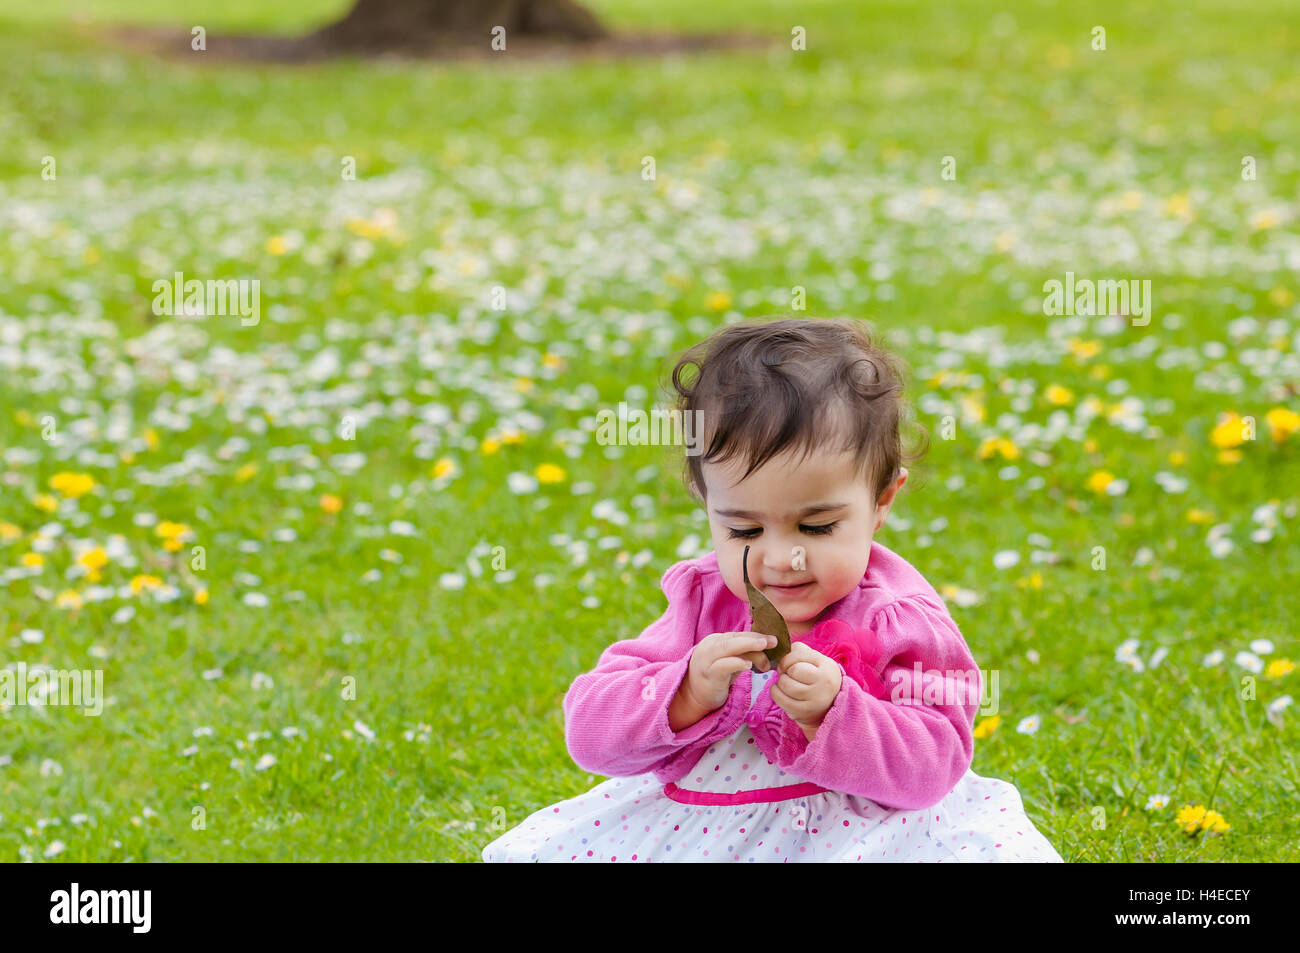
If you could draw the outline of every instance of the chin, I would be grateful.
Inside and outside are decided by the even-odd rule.
[[[787,621],[808,621],[816,617],[825,607],[820,601],[812,600],[805,597],[788,599],[780,597],[771,600],[773,604]]]

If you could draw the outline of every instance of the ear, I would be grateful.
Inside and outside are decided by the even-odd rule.
[[[906,482],[908,475],[906,468],[900,467],[898,477],[895,482],[888,486],[878,499],[875,530],[877,531],[884,525],[897,493]]]

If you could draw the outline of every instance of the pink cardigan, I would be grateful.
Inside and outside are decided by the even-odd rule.
[[[848,676],[811,741],[770,696],[771,677],[750,710],[752,673],[736,674],[726,704],[677,733],[668,726],[668,708],[686,675],[693,646],[710,633],[751,630],[749,606],[726,589],[714,553],[672,565],[660,583],[669,601],[667,611],[636,638],[618,641],[604,650],[595,669],[576,677],[563,702],[567,748],[579,768],[608,777],[628,777],[652,771],[660,782],[676,781],[688,773],[711,743],[730,737],[746,721],[760,750],[786,772],[833,791],[862,796],[889,808],[920,809],[940,803],[972,765],[973,725],[981,679],[970,651],[941,598],[917,570],[895,553],[873,540],[867,572],[855,590],[823,611],[818,620],[833,618],[874,630],[881,654],[874,667],[894,695],[876,699]],[[926,705],[895,702],[899,697],[922,699]],[[914,664],[923,670],[920,682]]]

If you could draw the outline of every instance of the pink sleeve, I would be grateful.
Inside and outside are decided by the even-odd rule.
[[[575,678],[563,701],[566,743],[572,759],[586,771],[612,777],[632,776],[662,769],[717,739],[727,737],[737,729],[749,709],[748,679],[738,674],[725,704],[677,733],[668,724],[668,708],[687,673],[702,611],[703,594],[697,570],[680,562],[666,572],[662,584],[670,602],[667,611],[636,638],[616,642],[605,649],[594,669]]]
[[[876,699],[847,676],[811,741],[787,714],[773,703],[766,719],[778,736],[777,760],[782,769],[832,790],[865,797],[886,807],[911,810],[929,807],[942,801],[971,766],[973,755],[973,720],[979,706],[980,674],[959,630],[944,606],[925,594],[902,598],[880,609],[869,623],[889,657],[882,674],[890,696]],[[918,681],[913,665],[919,661],[923,675]]]

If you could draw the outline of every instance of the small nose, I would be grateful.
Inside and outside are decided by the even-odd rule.
[[[775,574],[787,574],[791,572],[798,549],[797,544],[791,543],[787,544],[779,541],[775,541],[764,548],[762,564],[765,570]]]

